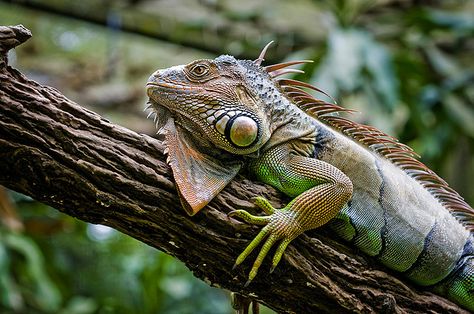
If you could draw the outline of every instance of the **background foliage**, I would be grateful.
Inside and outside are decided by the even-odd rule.
[[[314,84],[328,93],[342,105],[360,111],[353,119],[376,126],[408,143],[422,156],[422,160],[449,182],[470,204],[474,204],[474,3],[470,1],[429,1],[423,6],[414,1],[365,0],[343,1],[278,0],[249,1],[191,0],[169,1],[43,1],[0,2],[0,24],[9,25],[21,23],[33,31],[33,38],[10,55],[10,63],[41,83],[54,86],[79,103],[84,104],[115,122],[140,132],[154,134],[153,124],[145,121],[142,110],[145,100],[143,84],[155,69],[188,62],[197,58],[211,58],[220,53],[227,53],[246,58],[255,58],[258,49],[274,38],[277,44],[269,53],[267,62],[277,62],[286,59],[313,59],[299,78]],[[66,216],[23,195],[0,189],[0,313],[231,313],[227,294],[194,279],[181,263],[166,255],[106,227],[87,224]]]

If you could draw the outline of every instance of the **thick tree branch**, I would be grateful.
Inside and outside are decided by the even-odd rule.
[[[434,312],[457,313],[464,312],[454,304],[428,292],[422,292],[388,274],[384,269],[334,240],[327,229],[299,237],[288,249],[281,263],[273,274],[268,274],[269,266],[268,259],[263,265],[255,281],[247,288],[242,287],[250,267],[250,261],[233,271],[232,267],[236,257],[257,233],[258,227],[249,226],[227,217],[225,213],[237,208],[255,208],[247,200],[256,195],[264,195],[277,206],[287,202],[276,192],[267,186],[238,177],[209,206],[193,217],[188,217],[182,209],[174,187],[171,172],[165,162],[162,143],[154,139],[113,124],[67,99],[55,89],[37,84],[6,65],[6,52],[31,36],[26,29],[18,26],[0,28],[0,184],[28,195],[67,214],[86,221],[110,226],[182,260],[197,277],[213,285],[251,296],[280,312],[312,313],[317,312],[379,312],[396,313],[406,312],[421,313]]]

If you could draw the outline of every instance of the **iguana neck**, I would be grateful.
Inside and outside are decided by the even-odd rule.
[[[262,71],[258,69],[256,65],[249,61],[242,61],[247,69],[245,78],[252,92],[256,94],[257,98],[262,100],[270,127],[271,137],[261,149],[261,154],[271,148],[288,142],[300,154],[306,156],[312,156],[314,149],[314,145],[316,141],[316,126],[311,118],[284,96],[280,90],[276,88],[274,84],[269,84],[270,80],[262,76]]]

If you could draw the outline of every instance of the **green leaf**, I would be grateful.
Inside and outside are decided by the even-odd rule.
[[[23,306],[23,300],[18,288],[14,283],[11,277],[10,272],[10,258],[8,254],[7,250],[4,244],[0,241],[0,299],[1,304],[5,307],[19,311]],[[3,235],[0,232],[0,236]],[[1,241],[3,239],[0,237]]]
[[[428,44],[423,47],[426,55],[430,63],[433,67],[436,72],[441,75],[446,77],[450,77],[450,78],[459,76],[462,70],[456,63],[453,59],[451,59],[445,54],[441,51],[433,44]]]
[[[427,10],[428,17],[432,22],[441,26],[449,27],[459,32],[467,31],[471,32],[474,31],[474,14],[471,12],[450,12],[438,10]]]
[[[50,279],[47,274],[42,254],[39,248],[31,239],[19,234],[10,233],[5,236],[5,244],[11,249],[16,251],[24,257],[26,261],[26,268],[27,274],[31,279],[34,284],[36,289],[34,296],[36,304],[44,311],[57,311],[62,301],[60,292]]]
[[[358,78],[363,66],[364,59],[362,53],[366,35],[360,31],[352,29],[347,30],[341,29],[335,29],[329,34],[328,41],[328,47],[326,55],[315,75],[312,79],[312,83],[336,98],[341,90],[351,91],[358,87]]]
[[[446,110],[452,118],[456,125],[463,130],[463,132],[472,138],[474,138],[474,109],[468,105],[463,102],[460,98],[454,95],[450,94],[446,98],[443,102],[443,104]]]
[[[373,103],[381,104],[391,110],[395,107],[398,99],[398,83],[393,69],[391,56],[385,48],[380,44],[376,42],[368,32],[357,29],[336,29],[330,33],[328,40],[328,48],[327,53],[311,82],[334,97],[336,97],[342,92],[354,92],[368,84],[372,85],[377,97]]]
[[[382,103],[392,110],[396,105],[398,98],[398,83],[393,68],[391,57],[385,47],[373,40],[374,39],[366,35],[366,39],[363,52],[364,62],[368,72],[372,78],[371,82],[379,96],[382,98]]]
[[[60,311],[59,314],[89,314],[96,313],[97,310],[99,306],[98,305],[95,301],[95,299],[78,296],[71,298],[65,307],[65,308]]]

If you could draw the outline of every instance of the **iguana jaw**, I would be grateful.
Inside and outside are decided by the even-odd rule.
[[[167,154],[167,162],[171,167],[180,199],[183,207],[190,216],[197,213],[215,197],[233,178],[241,168],[241,161],[228,153],[216,149],[209,140],[202,128],[192,119],[187,118],[180,110],[172,110],[172,106],[166,101],[162,101],[162,97],[167,94],[161,90],[170,87],[152,81],[147,84],[147,92],[150,98],[148,109],[151,109],[156,116],[157,127],[164,136],[165,154]],[[219,156],[218,160],[215,155]]]
[[[165,108],[170,112],[170,116],[175,118],[177,124],[194,133],[198,131],[217,147],[233,154],[244,155],[254,154],[260,149],[270,136],[265,112],[254,96],[248,92],[239,70],[239,66],[234,60],[235,64],[231,64],[227,59],[225,63],[212,60],[198,60],[184,66],[177,66],[164,70],[159,70],[152,74],[147,83],[147,93],[154,110],[159,113]],[[203,71],[203,75],[199,76],[196,71]],[[160,127],[165,123],[158,122]]]

